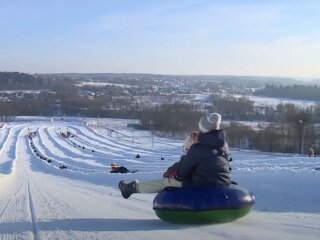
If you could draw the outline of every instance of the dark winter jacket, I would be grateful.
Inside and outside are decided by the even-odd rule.
[[[182,180],[182,186],[227,186],[231,183],[230,176],[229,162],[228,158],[229,150],[226,141],[225,142],[226,136],[224,130],[214,130],[207,133],[201,133],[199,137],[199,142],[192,145],[185,156],[181,159],[177,173],[177,178]]]
[[[119,167],[112,167],[112,171],[111,169],[110,173],[126,173],[130,171],[126,168],[127,167],[121,166]]]

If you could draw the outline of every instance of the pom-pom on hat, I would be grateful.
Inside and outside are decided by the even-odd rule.
[[[199,128],[200,132],[205,133],[206,133],[212,130],[218,130],[220,129],[221,121],[221,115],[218,113],[208,113],[201,117],[201,118],[199,122]]]

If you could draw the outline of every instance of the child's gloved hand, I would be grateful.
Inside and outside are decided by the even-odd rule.
[[[164,171],[163,177],[166,178],[170,178],[175,176],[176,172],[176,171],[173,172],[168,170],[165,172]]]

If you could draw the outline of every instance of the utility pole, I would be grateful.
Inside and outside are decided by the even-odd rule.
[[[304,122],[301,120],[299,120],[300,126],[300,132],[301,130],[300,134],[301,132],[300,147],[299,154],[301,155],[303,154],[304,138]]]
[[[152,135],[152,149],[154,146],[154,138],[153,129],[151,133]]]
[[[118,140],[119,137],[118,132],[119,130],[118,123],[116,129],[117,130],[116,134],[117,134],[116,136]]]
[[[152,147],[153,149],[154,145],[154,141],[153,128],[153,124],[151,120],[150,120],[149,124],[150,124],[149,128],[151,132]]]

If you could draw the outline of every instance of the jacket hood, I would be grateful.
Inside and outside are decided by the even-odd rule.
[[[226,134],[224,129],[220,129],[222,130],[213,130],[209,132],[205,133],[201,133],[199,136],[199,143],[211,149],[219,149],[223,147],[225,145],[226,141]]]

